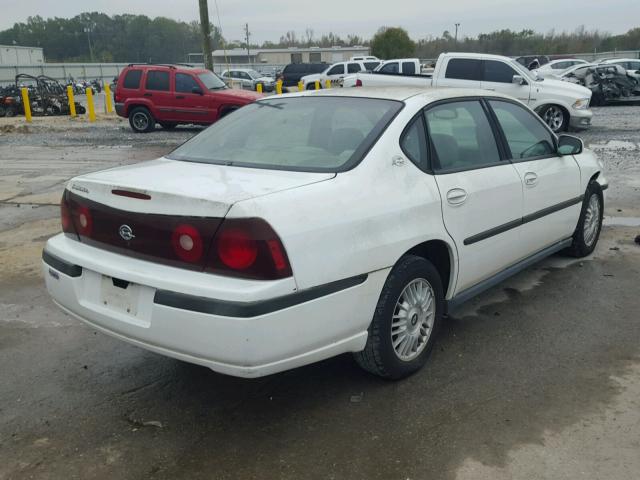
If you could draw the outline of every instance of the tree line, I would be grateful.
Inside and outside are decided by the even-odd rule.
[[[0,44],[43,47],[46,61],[89,62],[155,62],[162,63],[186,61],[188,53],[200,52],[202,47],[199,22],[184,22],[162,17],[150,18],[144,15],[108,15],[96,12],[87,12],[68,19],[58,17],[45,19],[39,16],[29,17],[26,21],[0,32]],[[429,36],[415,40],[411,39],[406,30],[398,27],[383,27],[369,40],[357,35],[340,36],[331,32],[317,36],[313,29],[307,28],[302,34],[290,29],[276,41],[267,41],[260,44],[251,44],[250,48],[322,47],[360,45],[370,46],[373,54],[383,58],[411,57],[436,58],[441,52],[454,50],[508,55],[582,53],[603,51],[640,49],[640,28],[634,28],[619,36],[580,27],[572,32],[549,32],[544,34],[528,30],[515,31],[507,29],[456,39],[447,30],[438,36]],[[214,25],[211,36],[213,49],[246,48],[246,44],[237,40],[226,41]]]

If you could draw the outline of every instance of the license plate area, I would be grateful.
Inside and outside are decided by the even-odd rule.
[[[138,316],[138,307],[141,287],[139,285],[116,278],[103,275],[101,279],[101,302],[103,306],[112,310],[129,315],[134,316]]]

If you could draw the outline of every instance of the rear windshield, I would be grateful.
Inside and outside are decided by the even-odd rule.
[[[296,97],[267,99],[250,104],[225,117],[172,152],[167,158],[194,162],[300,171],[331,172],[347,170],[359,162],[402,106],[402,102],[376,99],[345,97]]]

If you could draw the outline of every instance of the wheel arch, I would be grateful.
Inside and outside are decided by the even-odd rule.
[[[453,247],[446,241],[439,239],[430,239],[414,246],[403,254],[401,257],[408,255],[415,255],[424,258],[432,263],[440,275],[444,289],[445,299],[453,290],[455,275],[455,257]]]
[[[148,104],[144,102],[134,101],[136,102],[129,103],[125,103],[125,112],[126,117],[128,117],[132,110],[139,107],[143,107],[146,108],[155,118],[155,114],[153,108]]]

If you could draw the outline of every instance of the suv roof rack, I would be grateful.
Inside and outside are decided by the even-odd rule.
[[[171,68],[176,68],[176,66],[182,66],[187,67],[194,68],[194,65],[186,63],[153,63],[143,62],[140,62],[136,63],[131,63],[127,66],[163,66]]]

